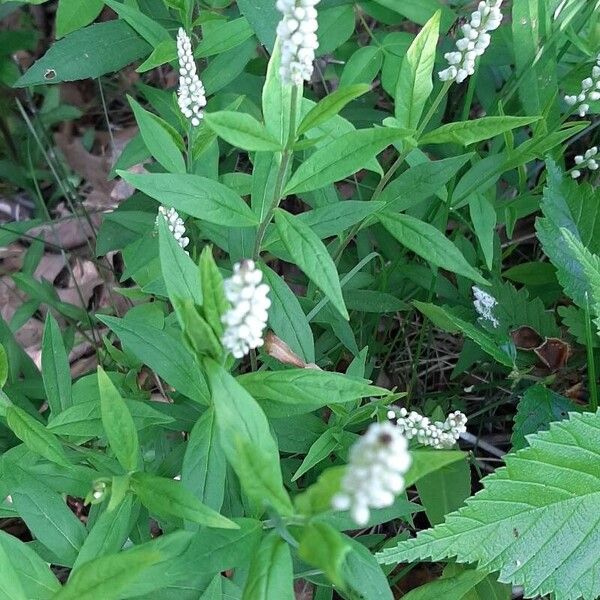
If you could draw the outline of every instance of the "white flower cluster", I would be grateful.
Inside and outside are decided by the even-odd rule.
[[[184,30],[180,27],[177,37],[177,46],[179,65],[179,75],[178,104],[183,115],[188,119],[190,119],[193,126],[198,126],[203,116],[202,108],[206,105],[205,89],[197,74],[196,66],[191,46],[191,40]]]
[[[163,206],[159,206],[159,215],[156,216],[162,215],[166,221],[169,229],[180,246],[184,249],[188,246],[190,239],[185,236],[186,230],[184,222],[177,212],[174,208],[167,208]]]
[[[591,77],[585,78],[581,83],[581,92],[577,95],[568,95],[564,98],[567,104],[571,106],[578,105],[577,110],[580,117],[586,116],[590,109],[589,102],[600,100],[600,53],[596,58],[596,63],[593,68]]]
[[[598,147],[594,146],[586,151],[584,155],[578,155],[574,158],[576,165],[580,168],[574,169],[571,173],[572,178],[579,178],[581,175],[581,170],[579,169],[586,168],[593,171],[598,170],[599,165],[596,159],[598,152]]]
[[[498,319],[493,315],[493,310],[497,304],[497,300],[492,296],[474,285],[472,288],[474,299],[473,304],[476,311],[480,316],[481,319],[490,323],[494,328],[498,327],[499,323]]]
[[[320,0],[277,0],[276,5],[277,9],[283,14],[283,18],[278,25],[277,34],[281,41],[281,60],[280,73],[284,83],[295,85],[301,85],[304,80],[309,81],[312,77],[315,52],[319,45],[316,33],[318,27],[316,6]]]
[[[389,419],[396,419],[396,427],[408,440],[415,439],[418,443],[438,449],[445,449],[452,448],[462,433],[466,432],[467,417],[458,410],[449,414],[444,422],[438,421],[432,423],[429,418],[414,411],[408,412],[406,408],[398,409],[390,409],[387,414]]]
[[[252,349],[262,346],[264,342],[262,335],[267,323],[269,309],[271,302],[267,295],[269,291],[269,286],[261,282],[263,275],[252,260],[245,260],[234,265],[234,274],[224,282],[226,296],[232,307],[222,317],[222,322],[227,326],[222,338],[223,346],[236,358],[242,358]]]
[[[337,510],[349,510],[352,517],[357,524],[363,526],[368,522],[371,508],[382,508],[392,505],[396,496],[404,489],[404,475],[410,467],[411,459],[406,439],[398,428],[389,422],[371,424],[366,433],[350,448],[349,463],[341,483],[341,491],[332,497],[332,507]]]
[[[470,22],[462,25],[461,30],[464,36],[456,42],[456,51],[444,54],[450,66],[438,74],[441,81],[455,81],[460,84],[469,76],[474,74],[476,58],[484,54],[492,39],[488,32],[496,29],[500,26],[503,16],[500,9],[503,0],[482,0],[479,4],[477,10],[472,13]]]

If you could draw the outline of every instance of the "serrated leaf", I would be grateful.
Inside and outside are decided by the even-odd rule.
[[[562,600],[594,600],[600,593],[600,563],[596,550],[600,534],[597,510],[600,500],[600,412],[578,414],[573,412],[568,419],[551,425],[550,430],[529,437],[530,446],[505,457],[506,466],[483,479],[484,489],[468,500],[464,508],[447,516],[445,523],[418,535],[378,554],[379,561],[388,564],[426,559],[443,560],[454,557],[461,563],[477,562],[480,569],[488,572],[500,571],[499,581],[523,586],[527,597],[552,593]]]
[[[414,217],[404,214],[398,214],[386,211],[377,215],[384,227],[402,244],[418,255],[436,266],[464,276],[478,283],[487,285],[487,283],[475,268],[470,265],[458,248],[435,227]]]
[[[587,184],[578,185],[575,181],[565,178],[557,165],[549,160],[547,166],[548,179],[541,206],[544,216],[536,220],[536,231],[545,253],[557,270],[557,276],[566,294],[572,298],[579,307],[586,308],[586,296],[591,299],[593,293],[583,266],[570,245],[565,244],[560,228],[566,229],[595,255],[600,251],[600,194]]]
[[[528,388],[519,402],[515,416],[511,441],[514,452],[527,446],[526,436],[536,433],[542,430],[547,430],[552,422],[566,419],[569,413],[581,409],[576,404],[567,398],[541,385],[535,385]]]
[[[220,225],[231,227],[244,227],[256,225],[258,221],[251,210],[245,203],[240,196],[222,184],[210,179],[196,175],[158,174],[150,174],[142,175],[119,171],[119,175],[137,189],[165,205],[199,219]]]
[[[346,319],[350,318],[344,303],[338,272],[335,265],[326,247],[314,232],[298,218],[278,208],[275,213],[275,223],[280,237],[290,255],[294,257],[298,266],[322,291],[329,299],[337,311]]]
[[[410,135],[410,130],[388,128],[368,129],[351,131],[328,143],[311,154],[298,168],[293,174],[284,191],[285,195],[297,194],[321,188],[331,183],[339,181],[363,168],[373,158],[388,146],[402,140]]]

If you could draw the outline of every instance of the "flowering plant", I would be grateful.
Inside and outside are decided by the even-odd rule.
[[[0,590],[17,599],[121,598],[283,600],[299,597],[392,600],[401,588],[407,600],[532,597],[549,593],[558,600],[600,597],[597,512],[600,495],[600,419],[596,376],[600,303],[600,195],[592,185],[598,164],[593,138],[600,91],[597,2],[382,0],[353,3],[334,0],[149,0],[76,3],[58,0],[58,41],[11,84],[32,99],[41,90],[52,108],[52,85],[96,77],[100,82],[133,63],[129,103],[137,132],[115,159],[111,173],[132,195],[104,211],[94,253],[118,272],[117,301],[88,310],[68,303],[34,277],[35,244],[13,282],[30,299],[8,325],[0,321],[0,415],[6,440],[0,460],[1,516],[23,524],[25,541],[0,531]],[[14,340],[24,315],[46,320],[38,367]],[[95,349],[94,369],[71,374],[68,353],[80,336]],[[417,561],[444,563],[420,586],[408,573]],[[110,122],[112,106],[128,109],[117,86],[113,103],[102,104],[112,145],[118,125]],[[9,231],[12,242],[40,223],[34,219]]]

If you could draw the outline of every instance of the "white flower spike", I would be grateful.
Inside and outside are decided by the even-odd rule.
[[[581,92],[577,95],[568,95],[564,98],[566,103],[570,106],[577,106],[576,109],[580,117],[585,117],[590,109],[589,101],[600,101],[600,53],[596,58],[596,63],[593,68],[591,76],[584,79],[581,83]]]
[[[179,65],[179,74],[178,105],[183,115],[188,119],[194,127],[198,126],[203,116],[203,109],[206,105],[205,89],[197,74],[196,66],[192,50],[190,38],[184,30],[180,27],[177,37],[177,46]]]
[[[223,315],[222,320],[226,327],[222,340],[223,346],[236,358],[242,358],[252,349],[262,346],[264,342],[262,335],[267,323],[269,309],[271,302],[267,295],[270,287],[262,282],[262,272],[256,268],[254,261],[250,260],[245,260],[234,265],[234,271],[232,276],[224,282],[225,294],[232,307]]]
[[[405,484],[404,475],[412,464],[407,442],[398,427],[389,422],[371,424],[366,433],[350,448],[349,463],[341,483],[341,491],[332,498],[332,507],[337,510],[349,510],[352,517],[358,525],[363,526],[367,524],[370,514],[370,508],[382,508],[392,505],[397,495],[403,491]]]
[[[584,155],[577,155],[574,159],[576,164],[578,168],[571,171],[571,175],[574,179],[580,177],[582,173],[580,169],[586,168],[592,171],[598,170],[599,166],[597,159],[598,151],[598,147],[594,146],[586,151]]]
[[[445,57],[450,66],[438,74],[441,81],[455,81],[460,84],[475,72],[475,60],[482,55],[490,44],[491,38],[489,32],[498,28],[502,21],[503,16],[500,8],[503,0],[482,0],[479,4],[477,10],[473,12],[469,23],[465,23],[461,28],[464,37],[456,42],[456,51],[446,53]]]
[[[184,222],[177,212],[174,208],[167,208],[160,205],[157,220],[161,214],[165,219],[170,231],[179,245],[184,249],[188,246],[190,239],[185,236],[186,230]]]
[[[315,56],[315,51],[319,46],[316,32],[318,28],[316,6],[320,0],[277,0],[276,7],[284,15],[277,28],[277,34],[281,41],[281,60],[280,73],[284,84],[300,85],[305,81],[309,81],[313,73],[313,63]]]
[[[449,414],[444,422],[431,422],[428,418],[414,411],[408,412],[406,408],[393,408],[388,411],[387,415],[389,419],[396,420],[396,425],[401,433],[409,440],[415,439],[419,444],[432,447],[436,449],[448,449],[453,447],[460,436],[466,429],[467,418],[460,410]]]
[[[473,303],[475,309],[480,316],[480,319],[488,322],[496,329],[499,325],[499,320],[493,315],[493,310],[497,304],[497,300],[492,296],[474,285],[472,288],[474,299]]]

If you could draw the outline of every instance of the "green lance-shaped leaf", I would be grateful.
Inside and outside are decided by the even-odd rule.
[[[172,515],[208,527],[228,529],[237,529],[238,525],[204,504],[178,481],[145,473],[139,472],[133,474],[131,478],[131,488],[150,511],[159,515]]]
[[[418,255],[436,266],[464,276],[477,283],[487,285],[487,283],[475,268],[470,265],[457,247],[436,228],[430,224],[408,215],[385,212],[377,216],[386,229],[402,244]]]
[[[350,318],[343,299],[339,277],[336,267],[324,244],[312,230],[298,218],[278,208],[275,213],[275,223],[280,237],[290,255],[294,257],[298,266],[323,292],[329,299],[337,311],[346,319]]]
[[[250,114],[231,111],[221,111],[205,114],[205,121],[210,128],[220,137],[232,145],[248,151],[276,151],[281,150],[281,145],[269,132],[264,125],[255,119]]]
[[[46,319],[42,344],[42,375],[48,403],[53,416],[57,415],[72,405],[71,388],[71,377],[68,357],[58,323],[49,312]]]
[[[433,89],[432,76],[435,62],[437,41],[438,42],[441,11],[437,11],[421,30],[412,43],[402,62],[396,92],[395,116],[400,126],[414,129],[418,127],[425,104]]]
[[[136,426],[125,402],[108,376],[101,367],[98,367],[98,385],[100,396],[100,402],[102,423],[110,446],[120,464],[126,472],[133,471],[138,468],[140,460],[140,450]]]
[[[553,593],[562,600],[595,600],[600,594],[600,558],[597,552],[600,536],[598,509],[600,502],[600,412],[594,413],[571,413],[569,419],[552,424],[550,430],[528,437],[530,446],[505,457],[506,466],[483,479],[484,489],[468,500],[465,507],[447,516],[445,523],[437,526],[378,554],[380,563],[390,564],[427,559],[436,561],[454,558],[461,563],[478,563],[478,568],[487,572],[499,571],[499,581],[523,586],[526,598]]]

